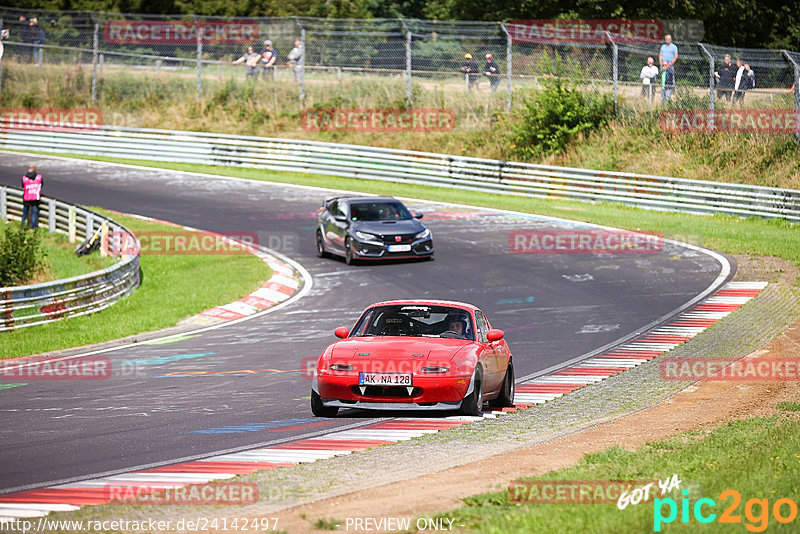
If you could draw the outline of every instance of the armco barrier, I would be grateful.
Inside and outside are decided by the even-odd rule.
[[[344,144],[221,134],[115,127],[68,131],[64,128],[48,129],[48,125],[13,129],[0,117],[0,147],[8,149],[109,156],[122,158],[258,168],[281,171],[290,171],[429,185],[532,197],[617,202],[645,208],[707,214],[715,213],[788,219],[793,222],[800,222],[800,191],[787,189],[626,173],[599,171]]]
[[[138,255],[121,256],[119,261],[111,267],[87,274],[45,283],[23,286],[0,288],[0,331],[35,325],[66,317],[92,313],[108,307],[138,287],[140,278]],[[111,219],[85,209],[50,198],[43,197],[40,206],[39,224],[52,232],[67,233],[73,232],[80,241],[93,234],[104,222],[110,231],[127,233],[135,239],[131,232]],[[0,218],[7,220],[12,218],[20,220],[22,208],[22,190],[0,185]]]

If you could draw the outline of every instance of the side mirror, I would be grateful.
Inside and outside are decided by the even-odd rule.
[[[504,336],[504,332],[501,330],[497,329],[493,329],[488,331],[487,335],[487,339],[491,342],[495,342],[501,340]]]
[[[422,219],[424,217],[424,213],[415,213],[414,216],[414,218],[418,219]]]
[[[334,333],[338,338],[343,339],[347,338],[349,334],[349,331],[347,327],[339,327],[335,329]]]

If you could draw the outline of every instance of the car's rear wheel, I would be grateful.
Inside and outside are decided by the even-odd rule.
[[[324,258],[328,256],[328,254],[325,249],[324,239],[320,230],[317,230],[316,235],[316,249],[317,257]]]
[[[514,407],[515,383],[515,378],[513,362],[509,361],[508,367],[500,393],[496,399],[492,400],[489,404],[496,407]]]
[[[346,264],[351,265],[355,263],[354,255],[351,242],[349,238],[346,238],[345,243],[345,258]]]
[[[311,407],[313,415],[319,417],[335,417],[338,412],[338,407],[327,407],[323,405],[321,398],[318,393],[312,390],[311,395]]]
[[[483,410],[482,375],[479,368],[475,370],[474,379],[474,387],[472,392],[463,399],[459,412],[461,415],[476,416],[480,416]]]

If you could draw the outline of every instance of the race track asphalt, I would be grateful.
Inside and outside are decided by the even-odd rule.
[[[669,244],[658,254],[510,254],[508,236],[513,229],[544,230],[581,227],[576,223],[420,202],[405,202],[414,211],[423,211],[435,238],[435,261],[348,266],[337,259],[317,259],[314,252],[315,211],[332,192],[263,182],[225,179],[19,154],[0,154],[0,184],[17,186],[27,166],[34,163],[45,176],[44,194],[75,203],[134,213],[222,233],[257,232],[259,240],[301,263],[313,277],[313,290],[295,304],[265,316],[168,343],[129,347],[106,353],[114,366],[136,360],[139,376],[115,376],[103,381],[29,381],[27,385],[0,391],[0,493],[214,453],[221,450],[260,445],[342,426],[364,423],[385,415],[349,410],[336,420],[313,418],[308,405],[310,382],[298,372],[271,372],[264,369],[295,370],[334,340],[334,327],[351,326],[366,304],[391,298],[436,298],[466,301],[481,307],[495,326],[504,330],[515,360],[517,376],[529,375],[579,356],[623,337],[677,310],[710,285],[722,270],[719,261],[701,252]],[[166,374],[203,371],[208,374],[173,377]]]

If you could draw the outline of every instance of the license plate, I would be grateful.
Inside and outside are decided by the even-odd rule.
[[[400,244],[398,245],[389,245],[388,247],[388,251],[391,252],[407,252],[411,250],[411,245],[409,244]]]
[[[412,386],[412,374],[390,373],[362,373],[359,374],[359,385],[372,386]]]

